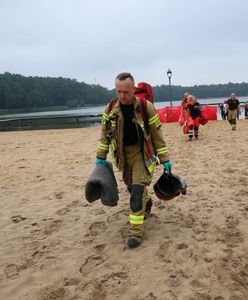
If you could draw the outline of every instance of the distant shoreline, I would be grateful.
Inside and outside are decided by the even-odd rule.
[[[75,114],[76,111],[81,111],[81,113],[83,113],[87,110],[94,111],[95,109],[104,107],[107,103],[103,103],[105,104],[88,105],[71,108],[66,106],[55,106],[51,107],[35,108],[23,109],[25,108],[19,109],[10,109],[8,110],[4,109],[0,110],[0,119],[2,119],[6,116],[29,114],[37,114],[49,113],[47,114],[48,116],[50,112],[67,112],[70,114]],[[204,101],[203,105],[217,105],[223,102],[227,98],[213,97],[210,98],[208,97],[206,98],[198,98],[199,102]],[[160,108],[170,104],[170,102],[168,101],[155,101],[155,104],[156,108]],[[240,103],[244,103],[248,101],[248,94],[247,96],[243,96],[237,97],[240,101]],[[177,100],[172,100],[173,105],[178,104],[176,105],[180,105],[181,99]],[[99,114],[103,113],[99,110]],[[163,103],[165,105],[160,105]],[[88,115],[88,113],[85,114]]]

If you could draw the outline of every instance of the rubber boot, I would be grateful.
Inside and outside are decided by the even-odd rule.
[[[142,238],[141,237],[133,236],[129,236],[128,240],[128,244],[127,242],[129,248],[134,248],[138,247],[141,243]]]

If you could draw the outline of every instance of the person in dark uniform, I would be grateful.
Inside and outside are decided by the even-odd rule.
[[[198,139],[199,131],[200,120],[201,114],[201,108],[199,103],[193,95],[189,95],[188,98],[190,102],[190,103],[187,107],[186,116],[187,114],[187,121],[189,128],[188,136],[190,142],[193,138],[193,135],[195,135],[195,138]]]
[[[232,128],[232,130],[236,130],[236,121],[238,114],[239,116],[240,108],[240,103],[238,99],[236,97],[235,93],[231,93],[231,99],[230,97],[227,101],[228,109],[228,120]]]
[[[245,105],[245,119],[248,119],[248,102],[246,102]]]
[[[226,120],[228,116],[227,109],[227,100],[224,100],[224,102],[220,104],[219,105],[221,113],[221,116],[223,120]]]

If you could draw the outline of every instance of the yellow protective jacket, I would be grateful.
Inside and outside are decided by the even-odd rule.
[[[145,164],[149,173],[152,175],[158,158],[161,163],[169,160],[168,154],[168,150],[162,136],[161,125],[158,115],[155,108],[151,102],[145,100],[147,103],[147,124],[145,124],[142,114],[142,109],[140,106],[140,100],[134,96],[134,119],[135,119],[138,138]],[[106,159],[110,147],[113,161],[119,170],[122,170],[124,165],[123,144],[124,126],[123,117],[119,100],[117,99],[112,103],[112,107],[110,109],[109,103],[106,107],[102,119],[102,126],[100,142],[98,146],[97,153],[98,158]]]

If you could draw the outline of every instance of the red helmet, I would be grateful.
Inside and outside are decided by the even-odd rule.
[[[178,176],[164,172],[160,177],[153,187],[155,193],[158,198],[162,200],[170,200],[176,197],[181,193],[186,196],[187,185],[183,179],[182,179]]]

